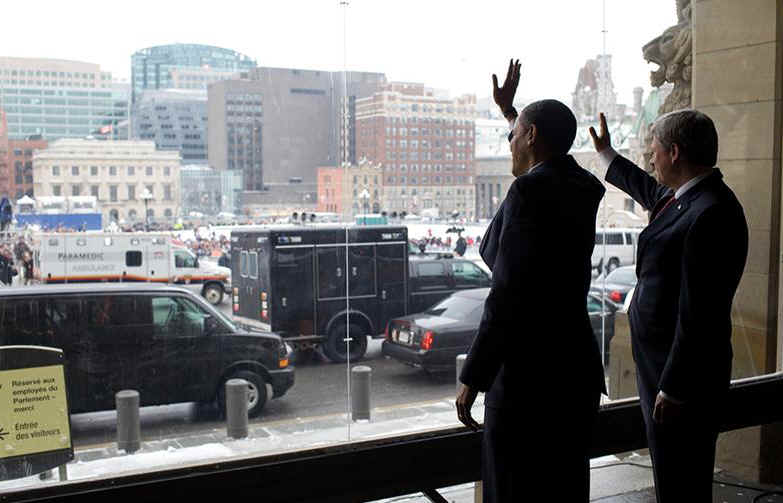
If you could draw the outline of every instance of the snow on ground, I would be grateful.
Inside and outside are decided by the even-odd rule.
[[[456,227],[464,229],[463,237],[471,237],[475,240],[477,236],[483,237],[485,231],[489,223],[472,223],[468,224],[452,223],[426,223],[416,222],[404,224],[408,227],[408,232],[409,238],[417,240],[423,237],[439,237],[444,240],[450,236],[453,244],[456,240],[456,234],[446,232],[449,228]],[[202,238],[210,238],[214,232],[216,237],[224,236],[228,238],[233,228],[238,230],[250,228],[252,226],[234,226],[227,225],[223,226],[200,227],[194,230],[190,230],[174,231],[173,233],[182,240],[193,240],[197,234]],[[305,227],[334,226],[338,224],[307,224]],[[273,224],[263,227],[290,227],[290,224]]]

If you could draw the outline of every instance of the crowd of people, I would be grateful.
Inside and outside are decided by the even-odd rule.
[[[204,238],[196,235],[194,239],[190,239],[183,241],[184,246],[193,252],[197,257],[219,257],[224,254],[228,254],[230,250],[230,242],[228,238],[222,235],[218,236],[213,232],[209,238]]]
[[[452,250],[452,239],[450,235],[444,239],[437,236],[433,236],[430,230],[427,236],[417,239],[411,239],[412,243],[418,247],[421,253],[425,253],[429,250],[434,251],[441,251]],[[453,251],[459,256],[464,256],[468,248],[477,247],[481,244],[481,235],[474,238],[470,236],[466,238],[460,234],[454,242],[454,246]]]
[[[7,238],[4,242],[0,243],[0,283],[4,286],[10,286],[14,284],[29,285],[35,281],[35,271],[33,257],[34,244],[32,238],[21,234],[15,239]]]

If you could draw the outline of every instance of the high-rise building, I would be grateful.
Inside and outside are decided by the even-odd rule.
[[[180,197],[180,156],[178,152],[157,150],[153,141],[100,141],[92,139],[63,139],[50,143],[46,149],[38,150],[33,153],[33,175],[35,196],[96,196],[99,202],[105,222],[115,221],[144,222],[146,207],[151,220],[170,220],[178,216]],[[151,197],[145,202],[143,195],[146,189]]]
[[[436,209],[439,214],[452,214],[457,211],[461,217],[473,218],[475,214],[474,183],[474,148],[476,101],[475,95],[464,95],[454,99],[418,83],[391,83],[371,96],[356,100],[357,155],[384,165],[384,198],[383,210],[412,213]]]
[[[212,46],[197,44],[171,44],[145,48],[134,53],[131,58],[131,70],[132,102],[136,101],[144,89],[168,89],[172,88],[203,89],[211,82],[231,77],[235,73],[256,67],[256,62],[249,57],[233,50]]]
[[[170,89],[172,90],[145,90],[133,105],[132,116],[133,137],[142,140],[153,140],[159,150],[176,150],[180,152],[183,162],[191,164],[207,164],[207,91],[195,90]]]
[[[262,138],[264,102],[263,98],[264,86],[259,81],[241,80],[218,81],[208,87],[208,157],[209,165],[218,170],[239,170],[242,174],[244,191],[263,191],[264,175],[264,168],[262,148]]]
[[[61,138],[82,138],[92,135],[108,138],[120,138],[119,125],[127,121],[129,105],[127,98],[128,86],[114,83],[109,72],[102,72],[98,64],[55,59],[2,57],[0,61],[0,100],[7,116],[9,138],[23,139],[33,135],[39,135],[49,141]]]
[[[243,78],[213,83],[208,89],[209,145],[208,149],[209,165],[217,169],[241,169],[244,175],[243,183],[245,191],[258,192],[293,181],[315,186],[318,166],[336,166],[344,159],[356,159],[355,139],[351,139],[354,119],[350,116],[350,104],[358,97],[370,95],[385,83],[385,76],[379,73],[349,72],[344,83],[342,72],[273,68],[255,68],[243,74]],[[343,122],[343,98],[347,90],[349,112],[346,128]],[[253,204],[253,194],[245,194],[247,204]],[[341,143],[344,137],[348,138],[347,143]]]

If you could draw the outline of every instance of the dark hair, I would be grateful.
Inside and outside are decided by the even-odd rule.
[[[525,124],[530,125],[535,124],[541,140],[556,154],[565,154],[570,150],[576,135],[577,124],[575,116],[567,106],[559,101],[551,99],[532,102],[522,110],[521,117]]]
[[[653,125],[652,132],[665,149],[669,150],[673,144],[678,144],[680,155],[694,165],[714,167],[717,163],[718,143],[718,135],[713,121],[704,113],[691,109],[684,109],[668,113],[658,118]]]

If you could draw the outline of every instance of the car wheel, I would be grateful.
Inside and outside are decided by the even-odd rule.
[[[617,258],[614,258],[610,259],[607,265],[606,270],[607,274],[611,273],[611,272],[619,267],[619,262]]]
[[[260,414],[265,405],[268,398],[267,393],[266,384],[263,378],[256,373],[251,371],[238,371],[233,374],[222,382],[218,390],[218,403],[221,415],[225,415],[226,411],[226,403],[225,386],[227,381],[231,379],[244,379],[248,384],[248,396],[247,405],[249,417],[255,417]]]
[[[214,284],[210,284],[205,287],[203,295],[206,300],[212,305],[218,305],[222,303],[224,293],[222,286]]]
[[[351,361],[356,361],[362,358],[366,352],[368,343],[365,331],[359,324],[350,323],[350,331],[346,330],[346,326],[343,322],[334,326],[330,331],[323,348],[324,352],[329,359],[336,363],[347,363],[349,355]],[[350,334],[352,340],[347,345],[345,340]]]

